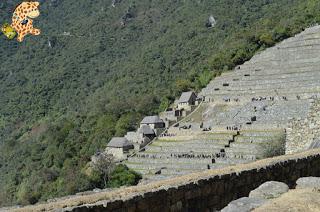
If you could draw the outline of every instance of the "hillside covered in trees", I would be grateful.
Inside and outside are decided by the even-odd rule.
[[[169,1],[134,0],[41,0],[41,16],[34,20],[34,25],[42,30],[41,36],[28,36],[23,43],[8,40],[2,35],[0,40],[0,206],[34,203],[48,199],[104,186],[100,177],[88,172],[87,167],[91,155],[104,148],[112,136],[123,136],[127,130],[134,130],[143,116],[153,114],[163,110],[184,90],[200,90],[216,75],[246,61],[257,52],[299,32],[308,26],[320,22],[320,2],[316,0],[303,1],[299,0],[176,0]],[[118,167],[107,185],[113,187],[130,184],[136,181],[135,174],[123,167]],[[13,0],[0,2],[0,21],[10,22],[13,9],[22,1]],[[214,27],[209,27],[208,20],[211,14],[217,22]]]

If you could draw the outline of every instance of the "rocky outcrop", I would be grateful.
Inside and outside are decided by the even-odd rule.
[[[320,211],[320,201],[319,203],[320,196],[320,192],[317,191],[312,189],[294,189],[271,201],[252,211],[255,212],[269,212],[273,211],[280,212],[296,211],[307,212],[316,212]]]
[[[289,188],[287,184],[280,182],[270,181],[263,184],[256,189],[250,192],[249,197],[253,198],[264,199],[266,200],[276,198],[280,196],[282,194],[288,192]]]
[[[318,177],[303,177],[305,178],[301,178],[297,180],[296,184],[297,184],[296,188],[302,189],[309,188],[315,188],[320,189],[320,178]]]
[[[282,211],[288,211],[294,208],[295,211],[320,211],[320,204],[319,200],[320,194],[319,190],[320,188],[320,177],[302,177],[304,178],[299,178],[296,182],[297,185],[295,189],[289,191],[289,187],[285,183],[272,181],[264,183],[256,189],[250,192],[249,197],[245,197],[235,200],[228,204],[229,205],[220,211],[222,212],[248,212],[253,211],[257,212]]]
[[[266,203],[267,201],[268,200],[258,198],[248,197],[244,197],[237,200],[235,200],[228,204],[228,206],[222,209],[221,212],[249,212],[258,207]]]

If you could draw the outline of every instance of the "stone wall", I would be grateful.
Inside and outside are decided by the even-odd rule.
[[[239,165],[217,170],[212,170],[148,184],[125,188],[114,190],[116,191],[94,193],[90,195],[75,196],[65,199],[53,201],[49,203],[17,209],[23,211],[42,211],[58,209],[62,211],[137,211],[141,212],[146,211],[213,211],[218,210],[224,207],[231,201],[248,195],[250,191],[256,188],[263,183],[269,181],[279,181],[287,184],[293,188],[297,179],[306,176],[320,176],[320,149],[315,149],[306,152],[266,159],[247,164]]]
[[[315,100],[311,99],[312,105],[308,114],[307,118],[303,119],[293,119],[289,122],[288,127],[286,131],[287,136],[286,137],[286,154],[289,154],[303,151],[308,149],[314,140],[320,139],[320,100]]]

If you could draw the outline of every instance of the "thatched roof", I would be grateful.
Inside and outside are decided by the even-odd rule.
[[[141,122],[141,124],[151,124],[164,123],[162,119],[159,118],[159,116],[148,116],[144,118]]]
[[[113,137],[108,144],[107,147],[119,148],[123,148],[125,147],[130,148],[128,147],[133,148],[133,144],[126,139],[127,138],[121,137]]]
[[[138,130],[139,134],[150,135],[154,135],[155,134],[154,130],[149,127],[150,126],[144,125],[142,126],[140,126],[142,127]]]
[[[183,92],[180,97],[178,101],[178,103],[184,103],[189,102],[193,95],[194,95],[196,96],[194,92],[190,91],[191,92]]]

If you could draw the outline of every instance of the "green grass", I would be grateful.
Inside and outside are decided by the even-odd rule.
[[[279,129],[245,129],[240,131],[246,133],[248,132],[249,134],[250,132],[257,133],[261,132],[262,133],[266,133],[270,132],[271,133],[284,133],[284,129],[281,129],[277,128]]]
[[[193,122],[201,123],[203,121],[202,117],[203,111],[204,113],[207,108],[208,108],[208,104],[204,103],[203,103],[199,106],[200,107],[195,109],[196,111],[191,114],[188,116],[187,116],[185,121],[184,122],[192,121]]]

